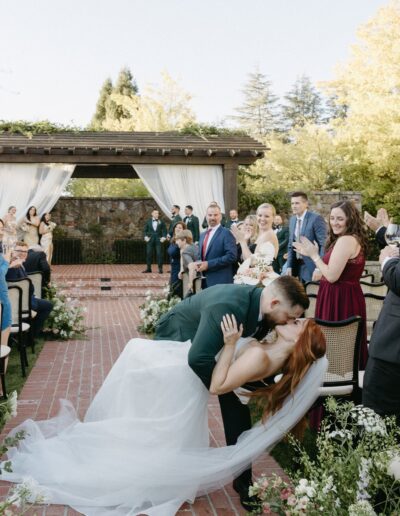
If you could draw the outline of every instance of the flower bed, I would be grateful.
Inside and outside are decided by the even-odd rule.
[[[316,442],[317,451],[315,459],[311,459],[301,444],[292,437],[288,436],[293,455],[297,457],[298,469],[290,474],[290,482],[286,482],[276,475],[271,478],[262,475],[250,489],[250,493],[259,497],[261,503],[255,507],[253,514],[299,515],[306,514],[310,516],[325,514],[333,516],[363,516],[379,514],[400,515],[400,429],[396,425],[394,418],[381,418],[370,409],[349,403],[338,404],[334,399],[328,399],[326,403],[327,416],[324,421]]]

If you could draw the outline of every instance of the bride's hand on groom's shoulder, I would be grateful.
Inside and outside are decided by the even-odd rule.
[[[243,332],[243,324],[240,324],[239,329],[237,323],[235,316],[227,314],[224,315],[221,323],[221,327],[224,339],[224,343],[228,346],[231,345],[235,345],[238,340],[241,336]]]

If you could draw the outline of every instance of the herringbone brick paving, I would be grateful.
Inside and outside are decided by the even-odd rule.
[[[81,298],[86,310],[86,323],[89,329],[86,340],[63,341],[47,341],[19,397],[17,417],[9,422],[3,432],[3,436],[15,426],[28,418],[36,420],[46,419],[56,414],[58,410],[58,400],[62,398],[70,400],[77,410],[79,417],[83,417],[89,405],[126,343],[132,338],[139,336],[137,328],[139,321],[139,305],[144,299],[136,295],[111,298],[99,289],[97,298],[89,298],[85,300],[84,286],[82,286]],[[144,267],[139,265],[107,265],[81,266],[54,266],[53,278],[62,283],[79,279],[83,282],[109,276],[113,280],[127,279],[141,283],[144,275],[147,283],[142,294],[149,288],[159,288],[169,279],[167,274],[140,275]],[[177,514],[184,516],[204,516],[208,515],[219,516],[244,515],[245,511],[241,508],[237,494],[229,484],[223,489],[197,499],[194,504],[185,504]],[[212,446],[221,446],[225,444],[223,430],[217,397],[210,397],[209,413],[210,438]],[[79,514],[66,506],[36,506],[27,513],[28,515],[55,516],[70,516]],[[257,461],[254,467],[255,474],[275,472],[279,474],[283,473],[275,461],[268,454],[264,454]],[[0,497],[8,492],[10,484],[0,481]]]

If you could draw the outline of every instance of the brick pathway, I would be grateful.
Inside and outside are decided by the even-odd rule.
[[[95,394],[128,340],[139,335],[137,328],[139,322],[138,307],[143,300],[143,293],[150,288],[154,290],[160,289],[168,279],[168,275],[151,274],[145,275],[140,273],[144,267],[136,265],[88,265],[83,266],[54,266],[53,281],[66,286],[67,290],[75,292],[87,309],[88,340],[83,340],[63,342],[47,341],[20,395],[18,403],[18,416],[8,423],[3,433],[7,433],[13,427],[28,418],[36,420],[46,419],[56,414],[58,410],[58,399],[63,398],[70,400],[76,408],[80,418],[82,418]],[[241,508],[238,497],[229,484],[223,489],[209,495],[197,499],[193,505],[185,504],[178,513],[179,515],[214,516],[243,515],[245,511]],[[224,436],[217,397],[211,397],[209,404],[209,420],[212,446],[224,445]],[[69,516],[79,514],[65,506],[36,507],[27,514],[46,516]],[[283,473],[270,455],[265,454],[258,459],[254,469],[255,473],[266,472]],[[131,295],[117,295],[123,288],[122,281],[135,286]],[[101,283],[99,278],[110,278],[111,290],[100,290]],[[8,483],[0,482],[0,495],[4,496],[10,487]],[[96,290],[96,297],[91,291]],[[81,284],[76,286],[80,278]]]

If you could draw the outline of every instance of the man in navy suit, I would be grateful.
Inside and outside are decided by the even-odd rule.
[[[313,273],[315,269],[315,263],[311,258],[301,255],[293,248],[293,242],[299,240],[301,236],[307,237],[310,241],[318,244],[320,257],[323,257],[327,233],[327,228],[326,223],[322,216],[308,209],[308,198],[306,193],[302,192],[294,192],[291,196],[291,205],[293,213],[289,223],[289,231],[288,254],[286,274],[296,276],[304,283],[311,281]]]
[[[205,276],[202,286],[203,289],[209,287],[219,284],[224,284],[233,283],[234,268],[233,267],[237,259],[237,251],[235,239],[231,232],[221,225],[222,215],[220,207],[214,204],[208,207],[206,215],[208,225],[208,229],[200,235],[199,246],[199,253],[201,262],[197,264],[197,270]]]

